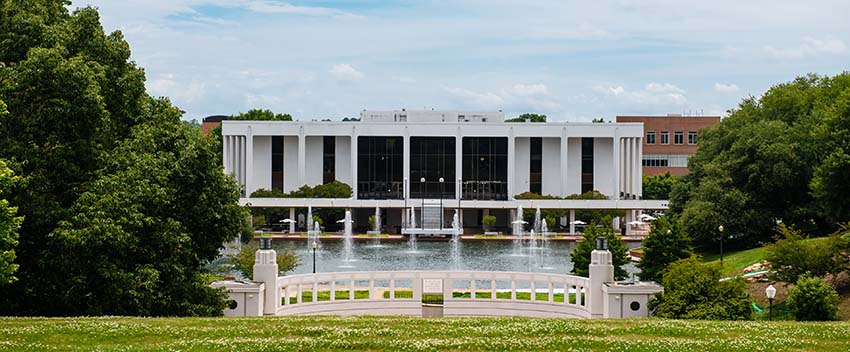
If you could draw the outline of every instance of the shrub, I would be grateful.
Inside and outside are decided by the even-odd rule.
[[[376,218],[374,215],[370,215],[368,218],[369,230],[375,230]]]
[[[810,242],[805,242],[801,232],[791,227],[781,224],[777,230],[783,237],[774,244],[767,246],[765,258],[769,262],[772,280],[794,283],[798,281],[800,277],[807,273],[812,276],[823,277],[831,273],[833,278],[839,273],[848,270],[848,261],[847,254],[848,246],[847,236],[841,234],[841,232],[834,234],[824,241]]]
[[[744,278],[738,278],[720,281],[721,274],[718,266],[703,263],[699,256],[693,256],[689,258],[679,260],[673,263],[662,273],[664,292],[656,295],[649,303],[649,307],[658,317],[680,319],[742,320],[752,320],[752,309]]]
[[[827,283],[823,278],[801,275],[795,287],[790,289],[787,304],[789,309],[797,321],[815,321],[836,320],[837,312],[837,306],[839,299],[838,295],[834,288]]]
[[[493,228],[495,226],[496,222],[496,217],[492,215],[487,215],[482,218],[482,225],[485,230],[489,230]]]
[[[255,253],[259,248],[259,244],[257,240],[253,240],[248,243],[243,244],[239,252],[228,256],[229,261],[233,266],[234,270],[238,271],[246,278],[252,278],[253,274],[253,267],[255,263]],[[299,256],[289,249],[277,250],[277,263],[281,274],[291,271],[301,264]]]
[[[619,280],[626,277],[627,273],[623,266],[629,263],[629,259],[627,255],[627,247],[623,242],[615,233],[609,225],[597,226],[595,222],[591,222],[588,226],[583,235],[583,239],[578,244],[576,249],[572,254],[571,259],[573,263],[572,273],[581,276],[588,276],[591,257],[591,253],[595,248],[596,237],[604,237],[608,239],[608,250],[612,253],[615,278]],[[603,219],[603,224],[609,224],[611,219]]]
[[[691,245],[691,240],[682,224],[675,219],[670,219],[666,217],[661,217],[653,223],[651,232],[643,241],[643,247],[644,255],[640,263],[637,265],[641,270],[640,276],[642,280],[660,281],[662,272],[669,264],[681,259],[687,258],[691,256],[693,252]]]

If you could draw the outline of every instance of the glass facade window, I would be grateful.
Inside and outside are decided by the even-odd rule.
[[[660,134],[660,144],[664,145],[668,145],[669,143],[669,132],[667,131],[662,131]]]
[[[581,192],[584,193],[593,190],[594,185],[593,184],[594,145],[594,138],[582,138],[581,159]]]
[[[540,194],[542,193],[542,138],[538,137],[532,137],[530,140],[530,156],[529,191],[533,193]]]
[[[675,133],[674,131],[674,144],[679,145],[685,144],[684,143],[684,132],[680,131],[676,131]]]
[[[335,179],[335,136],[323,136],[323,183],[327,184],[333,182]]]
[[[689,145],[693,145],[697,144],[697,140],[696,142],[697,136],[697,132],[695,131],[689,131],[688,134],[688,143]]]
[[[455,145],[455,137],[410,137],[410,198],[449,199],[455,197],[456,174]],[[444,182],[439,182],[439,178],[443,178]],[[420,182],[424,178],[426,182]]]
[[[403,193],[403,137],[364,137],[358,137],[357,192],[358,199],[402,199]]]
[[[462,199],[471,200],[508,200],[507,185],[507,157],[508,141],[506,137],[463,137],[462,142],[462,156],[463,178],[461,188]]]
[[[271,165],[272,179],[271,186],[272,190],[283,191],[284,179],[283,164],[284,166],[284,136],[272,136],[272,144]]]
[[[656,144],[656,132],[654,131],[647,131],[646,134],[646,144],[648,145],[652,145]]]

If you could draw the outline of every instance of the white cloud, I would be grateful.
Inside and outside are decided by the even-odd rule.
[[[737,92],[740,88],[735,84],[714,83],[714,90],[721,93],[726,93]]]
[[[684,93],[684,90],[672,84],[668,83],[662,83],[650,82],[645,86],[645,90],[650,92],[657,93]]]
[[[778,48],[771,46],[765,46],[764,51],[773,58],[782,59],[796,60],[824,55],[836,55],[843,54],[848,52],[848,47],[841,39],[819,39],[808,37],[803,37],[800,45]]]
[[[492,110],[501,109],[511,111],[542,112],[550,112],[559,109],[561,105],[557,100],[553,98],[551,93],[545,85],[540,83],[532,84],[515,84],[509,87],[501,89],[499,92],[477,92],[463,88],[446,88],[444,89],[457,99],[458,104],[465,107],[486,110]]]
[[[333,65],[333,66],[329,72],[336,78],[340,80],[345,80],[349,81],[360,80],[366,76],[361,72],[356,69],[351,65],[346,63],[342,63]]]
[[[206,94],[206,83],[198,80],[192,80],[188,83],[183,83],[177,80],[174,75],[166,74],[150,80],[146,81],[146,87],[151,95],[156,96],[165,96],[170,97],[173,102],[178,105],[189,104],[196,102],[203,98]]]
[[[395,81],[403,83],[415,83],[417,80],[415,78],[408,76],[392,76],[391,78]]]
[[[658,106],[677,105],[681,105],[687,102],[684,90],[672,84],[651,82],[645,85],[643,90],[628,90],[621,85],[613,86],[599,85],[592,87],[593,91],[612,98],[623,103],[629,104]]]
[[[313,15],[340,15],[344,13],[335,9],[321,7],[301,6],[297,6],[286,3],[267,1],[259,0],[261,1],[243,1],[241,6],[251,11],[262,13],[275,13],[290,14]]]

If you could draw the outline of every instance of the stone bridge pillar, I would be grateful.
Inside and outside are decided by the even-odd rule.
[[[277,282],[279,269],[276,260],[276,251],[272,249],[271,241],[271,237],[262,237],[260,240],[260,248],[255,254],[255,263],[253,267],[253,281],[260,282],[265,284],[264,302],[263,315],[275,315],[277,312],[277,308],[280,303],[280,291],[277,286]]]
[[[614,281],[614,273],[613,258],[611,253],[608,249],[607,238],[601,237],[596,239],[596,248],[591,254],[591,262],[589,266],[589,274],[588,305],[590,310],[591,318],[602,318],[604,314],[605,302],[605,296],[603,291],[603,287],[605,283]]]

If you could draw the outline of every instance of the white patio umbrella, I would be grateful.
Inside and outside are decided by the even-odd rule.
[[[656,220],[656,218],[651,216],[652,215],[644,214],[640,214],[638,218],[643,221],[651,221]]]
[[[284,220],[280,220],[279,222],[284,223],[294,223],[297,221],[290,219],[282,219]]]
[[[631,225],[640,225],[644,224],[644,222],[637,220],[633,221],[632,221],[627,224]]]
[[[579,225],[586,225],[587,223],[580,220],[576,220],[571,222],[570,223],[570,224]]]
[[[516,220],[511,223],[515,224],[528,224],[528,222],[523,220]]]

